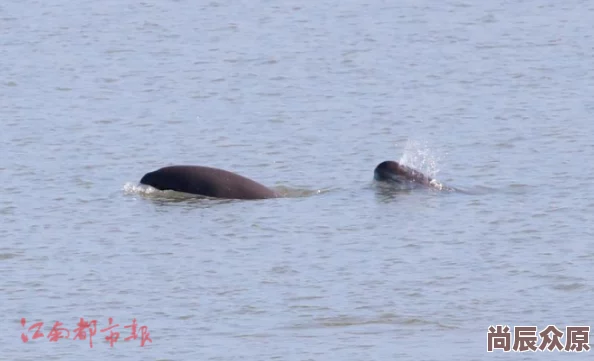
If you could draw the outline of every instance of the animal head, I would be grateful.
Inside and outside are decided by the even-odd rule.
[[[384,161],[377,166],[374,171],[374,179],[378,181],[387,182],[391,182],[401,184],[408,182],[415,182],[427,184],[432,180],[420,172],[394,161]]]

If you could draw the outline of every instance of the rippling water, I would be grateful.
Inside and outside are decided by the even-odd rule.
[[[593,174],[594,83],[592,38],[594,5],[586,1],[461,2],[421,1],[216,2],[8,1],[0,4],[0,180],[4,188],[0,200],[0,325],[0,359],[92,359],[219,360],[450,360],[591,358],[591,353],[487,353],[487,330],[490,325],[593,326]],[[168,164],[202,164],[232,170],[285,193],[286,198],[257,201],[206,200],[162,194],[137,185],[142,174]],[[410,191],[392,193],[373,184],[373,168],[383,160],[400,160],[463,192]],[[80,318],[98,321],[93,343],[72,339]],[[37,322],[43,322],[44,337],[23,342],[20,335]],[[151,341],[128,340],[133,319],[149,333]],[[47,338],[56,321],[71,331],[69,338],[52,342]],[[105,339],[110,317],[121,333],[113,348]]]

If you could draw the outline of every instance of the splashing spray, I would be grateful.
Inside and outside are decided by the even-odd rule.
[[[438,164],[441,159],[439,156],[435,155],[429,147],[426,142],[424,142],[413,140],[408,140],[403,150],[399,163],[416,169],[432,178],[436,178],[439,171]]]

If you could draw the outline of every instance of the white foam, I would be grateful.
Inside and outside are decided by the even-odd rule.
[[[123,187],[124,192],[128,193],[139,194],[151,194],[159,191],[152,187],[140,184],[135,183],[127,182]]]
[[[434,178],[432,181],[431,179],[430,185],[439,190],[443,190],[443,188],[444,186],[436,180]]]

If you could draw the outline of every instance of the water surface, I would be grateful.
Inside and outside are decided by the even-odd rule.
[[[489,325],[592,326],[594,203],[592,182],[594,87],[592,32],[593,5],[586,1],[462,2],[421,1],[305,2],[143,2],[11,1],[0,5],[0,180],[4,187],[0,201],[0,325],[0,360],[34,359],[243,360],[476,360],[589,359],[590,353],[486,353]],[[200,164],[231,170],[287,192],[291,197],[258,201],[229,201],[158,197],[137,186],[143,174],[169,164]],[[373,168],[383,160],[400,160],[466,192],[385,192],[373,185]],[[98,330],[92,348],[87,341],[46,338],[56,320],[72,331],[82,316],[106,329],[110,316],[120,326],[121,338],[112,348]],[[21,342],[21,318],[26,318],[26,327],[43,321],[45,338]],[[141,347],[140,339],[124,342],[133,319],[148,329],[152,341]]]

